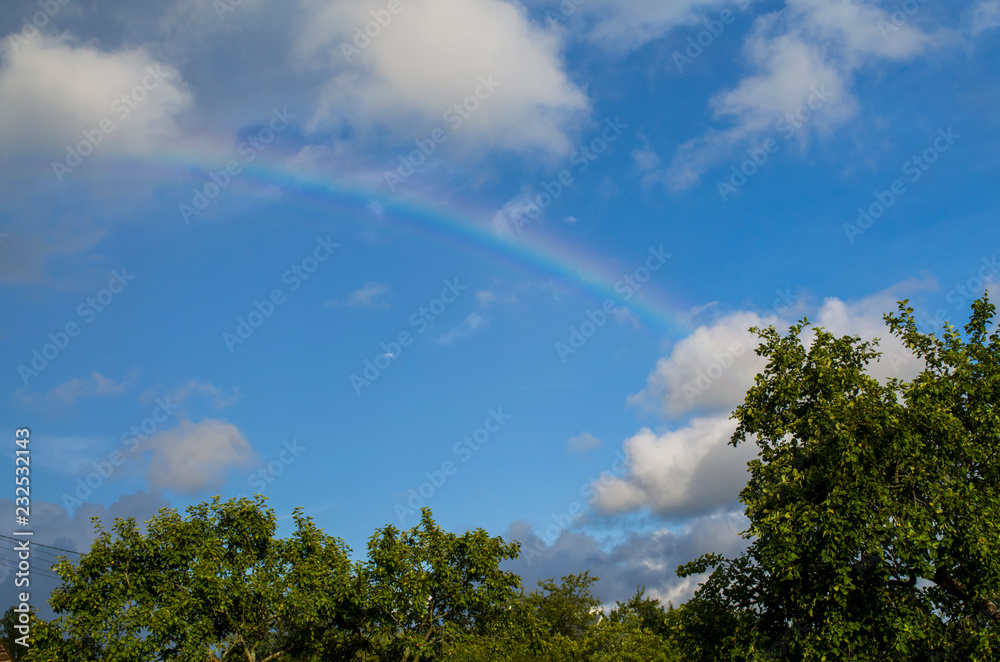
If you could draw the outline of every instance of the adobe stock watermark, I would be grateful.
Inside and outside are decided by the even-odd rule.
[[[773,301],[770,308],[762,312],[760,316],[763,320],[771,317],[780,317],[790,310],[799,300],[799,296],[792,294],[790,288],[786,287],[784,290],[778,289],[775,290],[778,296]]]
[[[274,460],[260,466],[248,475],[246,482],[248,487],[256,489],[256,494],[263,494],[269,485],[273,484],[277,478],[282,475],[287,467],[291,465],[308,449],[300,445],[295,438],[290,442],[286,440],[282,441],[282,449]],[[236,498],[249,498],[248,493],[242,492]]]
[[[45,27],[59,12],[63,6],[69,4],[70,0],[39,0],[37,4],[40,10],[32,14],[30,20],[27,15],[23,16],[21,29],[6,38],[16,53],[26,43],[40,34],[40,29]]]
[[[734,194],[740,189],[769,161],[771,156],[780,150],[782,143],[772,136],[746,150],[747,158],[739,163],[730,165],[730,175],[727,180],[717,180],[717,190],[724,202],[728,200],[730,195]],[[824,84],[811,86],[809,96],[800,106],[775,122],[774,129],[786,142],[797,134],[834,95]]]
[[[546,19],[554,22],[565,23],[569,17],[573,15],[581,5],[582,6],[587,0],[561,0],[558,9],[558,13],[551,10],[546,10]]]
[[[688,404],[692,405],[696,399],[708,392],[724,375],[735,363],[735,360],[746,352],[747,347],[743,342],[735,341],[726,349],[720,352],[713,352],[711,362],[706,366],[700,367],[692,378],[683,384],[682,391]],[[798,297],[791,294],[790,287],[784,290],[776,289],[778,296],[772,303],[772,307],[760,314],[760,318],[779,317],[789,311],[797,301]]]
[[[557,541],[562,532],[567,530],[583,514],[585,505],[578,502],[572,502],[565,512],[550,514],[551,523],[545,523],[544,528],[540,525],[535,526],[532,530],[539,544],[535,546],[525,545],[527,552],[525,558],[529,566]],[[579,489],[579,495],[588,503],[593,503],[600,494],[604,492],[612,481],[625,475],[632,467],[632,460],[619,449],[615,454],[616,460],[610,468],[610,472],[603,470],[597,479],[588,481],[582,484]]]
[[[388,27],[392,22],[394,17],[400,14],[406,8],[400,0],[390,0],[384,8],[371,11],[372,20],[368,21],[361,26],[355,26],[353,33],[354,37],[352,41],[353,45],[342,41],[340,45],[341,51],[347,62],[351,64],[351,59],[356,55],[360,55],[381,33],[383,29]]]
[[[424,477],[428,481],[420,483],[416,488],[411,487],[407,490],[408,498],[405,505],[401,502],[396,503],[394,509],[401,525],[405,523],[405,517],[420,514],[420,510],[446,483],[448,478],[458,473],[459,461],[447,460],[440,465],[440,469],[424,472]],[[488,409],[488,414],[482,425],[478,427],[469,435],[464,435],[452,448],[453,453],[463,463],[468,462],[478,450],[486,445],[512,416],[504,412],[502,407]]]
[[[857,237],[868,231],[908,190],[905,180],[901,177],[892,181],[885,191],[875,190],[872,195],[876,199],[866,207],[858,206],[858,217],[855,223],[844,223],[843,229],[850,243],[854,243]],[[937,136],[932,143],[919,154],[914,154],[900,166],[902,174],[912,183],[918,181],[930,168],[962,135],[953,132],[950,125],[946,130],[941,128],[937,130]]]
[[[404,182],[418,170],[437,150],[438,146],[446,142],[452,133],[456,131],[480,108],[482,103],[489,99],[502,83],[493,79],[493,75],[479,76],[477,85],[472,94],[445,110],[441,119],[451,128],[447,131],[441,127],[433,128],[428,137],[414,140],[417,149],[406,155],[398,155],[399,164],[394,171],[385,171],[382,176],[390,190],[394,192],[397,186]]]
[[[139,450],[141,443],[147,440],[168,420],[179,410],[179,405],[172,403],[169,396],[155,401],[156,405],[149,415],[122,433],[119,439],[120,445],[125,447],[127,454],[118,449],[111,451],[102,461],[90,463],[94,470],[84,477],[78,477],[76,481],[76,489],[73,494],[66,492],[61,497],[64,506],[71,516],[84,501],[92,496],[126,461],[129,456]]]
[[[235,352],[237,346],[246,342],[263,323],[273,315],[279,306],[283,305],[287,300],[285,291],[280,287],[274,289],[261,301],[253,300],[252,309],[246,316],[237,317],[234,332],[225,331],[221,336],[231,355]],[[318,270],[320,265],[328,260],[341,245],[332,240],[332,235],[325,238],[319,236],[315,239],[316,244],[310,254],[284,271],[280,279],[283,284],[288,285],[290,293],[296,291]]]
[[[569,168],[565,168],[552,180],[542,182],[541,188],[545,190],[527,199],[517,211],[503,211],[497,212],[504,217],[508,225],[512,225],[518,234],[523,233],[525,227],[541,217],[543,211],[552,205],[574,182],[573,172]],[[588,143],[577,148],[570,156],[570,162],[578,173],[582,173],[612,145],[630,125],[623,123],[617,115],[614,120],[605,119],[604,127],[599,135],[591,139]]]
[[[53,161],[51,165],[57,181],[62,182],[65,176],[80,166],[87,157],[94,153],[95,149],[111,134],[118,128],[113,117],[108,116],[101,119],[94,128],[82,130],[83,138],[75,145],[66,145],[66,158],[62,161]],[[145,68],[146,74],[138,84],[115,100],[110,106],[110,111],[114,113],[119,121],[123,121],[147,99],[149,94],[163,83],[167,74],[158,63]]]
[[[903,0],[903,2],[891,5],[893,10],[888,21],[882,20],[878,21],[878,26],[885,41],[889,40],[891,34],[899,31],[922,6],[926,5],[927,0]]]
[[[982,294],[988,285],[997,281],[997,276],[1000,272],[1000,264],[995,253],[990,257],[983,256],[980,261],[981,265],[964,282],[956,283],[947,293],[945,298],[955,312],[961,310]],[[934,327],[939,330],[948,320],[949,311],[945,307],[937,310],[932,317]]]
[[[567,342],[559,341],[555,343],[555,351],[561,362],[565,365],[569,356],[573,355],[579,350],[607,323],[609,316],[618,312],[618,307],[615,301],[609,298],[605,300],[600,308],[586,311],[586,319],[577,326],[570,326]],[[623,301],[628,301],[649,281],[653,273],[659,271],[666,262],[674,254],[665,252],[662,245],[658,247],[650,247],[644,266],[640,266],[617,281],[614,286],[615,292],[620,295]]]
[[[41,349],[33,348],[31,358],[27,363],[18,364],[17,369],[24,386],[28,385],[30,379],[36,377],[68,347],[72,339],[78,337],[82,332],[82,327],[74,321],[70,321],[61,329],[48,334],[49,343],[44,344]],[[82,318],[85,324],[89,324],[114,301],[115,297],[124,291],[135,276],[128,273],[126,268],[119,270],[113,270],[107,286],[79,303],[76,309],[77,315]]]
[[[414,339],[408,331],[400,331],[394,341],[380,343],[381,352],[372,359],[365,359],[362,374],[352,373],[349,380],[357,395],[361,394],[363,388],[371,386],[400,356],[404,349],[412,345]],[[421,306],[407,318],[409,325],[416,329],[417,334],[423,334],[436,319],[442,315],[450,304],[454,303],[468,286],[459,284],[458,279],[445,279],[443,288],[439,296],[432,300],[425,306]]]
[[[213,6],[220,20],[225,20],[226,14],[236,11],[237,8],[243,4],[244,0],[213,0]]]
[[[696,60],[721,37],[726,28],[734,22],[736,17],[731,9],[727,8],[720,11],[716,20],[705,15],[702,19],[702,23],[705,29],[692,36],[688,36],[686,45],[683,51],[674,51],[672,57],[679,73],[683,73],[685,66],[691,64]],[[750,0],[736,0],[735,4],[740,11],[746,11],[750,4]]]
[[[696,399],[711,389],[714,384],[723,376],[734,363],[736,359],[746,351],[746,346],[741,342],[736,341],[730,344],[729,348],[721,352],[712,352],[712,362],[706,367],[699,368],[695,376],[683,385],[682,391],[686,398],[688,405],[693,404]]]
[[[230,160],[222,170],[209,172],[209,181],[199,188],[192,189],[192,198],[190,204],[179,203],[178,207],[180,215],[186,224],[190,224],[190,219],[200,215],[231,183],[236,176],[240,175],[244,166],[254,161],[260,153],[266,150],[268,146],[297,116],[288,112],[287,107],[280,109],[274,108],[267,126],[263,127],[254,135],[238,144],[237,151],[243,158],[242,164],[237,160]]]

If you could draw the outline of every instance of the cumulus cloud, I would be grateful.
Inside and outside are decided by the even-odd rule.
[[[774,325],[781,330],[796,320],[770,315],[763,319],[755,313],[743,311],[719,317],[714,323],[701,326],[674,346],[669,355],[659,360],[643,391],[630,397],[628,402],[656,410],[671,418],[701,413],[682,427],[658,434],[645,428],[623,443],[630,470],[626,475],[602,482],[593,506],[600,512],[615,514],[647,509],[660,517],[676,517],[709,512],[735,503],[739,492],[747,481],[746,463],[756,455],[756,446],[745,442],[735,449],[727,445],[737,423],[728,414],[741,403],[756,374],[765,368],[765,360],[754,352],[760,341],[748,332],[749,327]],[[890,378],[912,379],[924,366],[884,324],[883,315],[896,310],[896,301],[933,284],[928,281],[910,280],[851,303],[829,297],[809,316],[812,325],[801,335],[803,344],[811,344],[818,326],[837,336],[849,335],[870,341],[878,339],[882,358],[866,368],[871,377],[884,381]]]
[[[497,149],[548,154],[567,153],[572,143],[567,134],[587,113],[590,105],[584,93],[566,76],[560,56],[561,42],[558,32],[541,28],[529,20],[523,7],[503,0],[412,0],[367,42],[354,39],[373,18],[372,12],[385,11],[385,4],[377,0],[354,2],[300,1],[305,21],[294,51],[300,67],[324,71],[327,75],[311,125],[315,130],[343,125],[345,121],[364,129],[382,128],[408,140],[437,126],[449,131],[449,148],[460,145],[473,150]],[[452,106],[477,93],[482,97],[457,127],[444,115]],[[484,79],[493,83],[483,88]]]
[[[585,455],[590,451],[605,446],[602,440],[588,433],[584,432],[577,436],[568,439],[567,444],[567,450],[571,453],[579,455]]]
[[[17,43],[5,40],[0,48],[0,145],[6,153],[30,153],[41,150],[52,154],[53,160],[66,158],[65,148],[86,139],[85,131],[99,144],[94,151],[106,154],[144,154],[155,150],[179,134],[179,117],[192,107],[194,100],[177,70],[155,59],[142,48],[105,52],[91,46],[77,45],[65,38],[40,35]]]
[[[776,300],[777,308],[763,313],[740,311],[718,316],[710,323],[699,326],[692,334],[676,343],[668,355],[658,361],[643,390],[630,396],[626,402],[675,418],[692,413],[729,412],[743,402],[745,393],[767,362],[755,353],[760,340],[748,330],[753,326],[764,328],[773,324],[780,330],[797,321],[788,305],[792,300],[783,294],[784,301]],[[931,286],[927,281],[911,280],[851,303],[828,297],[817,309],[807,310],[801,305],[795,306],[795,314],[807,312],[813,326],[819,326],[836,335],[858,335],[867,340],[880,339],[879,349],[884,354],[880,361],[869,366],[869,374],[880,379],[895,377],[904,379],[914,377],[923,366],[884,325],[883,315],[896,310],[896,302],[911,293]],[[811,343],[814,331],[807,329],[802,342]]]
[[[236,426],[223,421],[206,418],[196,424],[185,418],[176,428],[157,433],[149,440],[148,445],[154,449],[147,474],[147,479],[151,487],[192,494],[208,489],[217,489],[224,484],[227,470],[234,467],[247,467],[257,459],[250,445]]]
[[[854,302],[845,302],[835,298],[825,299],[816,316],[814,324],[836,335],[857,335],[866,340],[879,339],[878,349],[882,354],[881,360],[867,367],[868,374],[883,381],[889,378],[910,379],[916,376],[924,367],[923,363],[906,348],[900,339],[892,335],[883,318],[884,314],[896,312],[898,300],[905,298],[915,291],[933,287],[933,282],[928,280],[908,280],[886,290]]]
[[[607,514],[619,514],[646,508],[662,517],[684,517],[712,512],[719,508],[735,504],[740,490],[747,481],[746,463],[756,455],[756,448],[751,444],[741,444],[737,449],[727,446],[736,424],[726,415],[693,419],[690,424],[677,430],[659,434],[645,428],[624,443],[624,449],[629,461],[630,471],[626,476],[605,479],[599,490],[593,504],[598,511]]]
[[[729,411],[741,402],[754,377],[765,365],[764,360],[753,352],[758,343],[756,337],[748,331],[750,327],[779,323],[775,317],[764,319],[752,312],[738,312],[723,317],[712,324],[700,326],[689,336],[676,343],[668,356],[659,360],[643,391],[629,397],[628,404],[644,406],[648,410],[662,409],[668,415],[677,416],[692,410]]]
[[[689,599],[705,576],[694,576],[682,579],[675,575],[676,567],[709,552],[719,553],[732,557],[744,550],[747,542],[739,534],[747,528],[748,522],[740,512],[731,511],[695,518],[679,529],[633,532],[609,546],[590,533],[566,529],[548,546],[524,523],[514,523],[504,537],[522,542],[521,556],[505,566],[521,575],[525,589],[531,590],[537,586],[537,581],[590,570],[593,575],[602,578],[594,587],[595,593],[606,606],[618,601],[626,601],[640,584],[647,586],[647,596],[677,605]]]
[[[436,342],[441,345],[450,345],[457,339],[474,335],[478,330],[486,325],[487,319],[481,314],[477,312],[473,312],[465,318],[461,324],[439,337]]]
[[[742,50],[752,72],[733,88],[719,93],[710,100],[710,107],[715,119],[729,123],[729,127],[711,129],[702,136],[680,146],[664,176],[674,190],[693,186],[709,168],[768,137],[788,139],[794,135],[803,144],[811,134],[826,136],[856,115],[859,105],[851,90],[856,72],[866,66],[885,60],[900,61],[915,57],[936,44],[938,39],[920,29],[913,20],[900,25],[892,22],[891,13],[865,0],[788,0],[784,9],[758,18]],[[806,120],[795,120],[795,112]]]

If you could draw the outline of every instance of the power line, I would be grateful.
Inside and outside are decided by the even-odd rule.
[[[35,541],[30,541],[30,547],[42,547],[70,553],[80,555],[82,556],[82,553],[75,551],[34,542]],[[17,542],[25,541],[25,538],[16,538],[0,534],[0,538],[6,539]]]
[[[30,549],[31,557],[50,558],[56,561],[62,558],[68,558],[63,555],[58,555],[51,551],[40,549],[36,549],[32,546]],[[15,552],[19,550],[9,547],[0,547],[0,553],[7,552]]]
[[[62,580],[62,577],[44,568],[32,567],[30,572],[33,574],[37,574],[49,579]],[[5,558],[0,558],[0,562],[5,562],[3,566],[13,569],[18,569],[18,565],[17,563]]]

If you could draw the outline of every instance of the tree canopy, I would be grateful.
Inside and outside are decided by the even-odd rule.
[[[677,568],[680,576],[709,573],[693,598],[676,608],[646,596],[644,587],[606,612],[591,591],[596,578],[587,571],[544,580],[530,593],[500,564],[518,557],[520,547],[479,529],[459,535],[442,530],[426,508],[418,525],[406,532],[387,525],[370,537],[365,561],[352,562],[344,542],[325,533],[299,509],[294,512],[295,531],[288,539],[276,539],[276,517],[262,498],[209,501],[189,508],[186,517],[166,508],[141,531],[134,519],[117,519],[109,532],[99,526],[92,549],[75,562],[63,560],[55,567],[64,582],[49,599],[57,618],[32,623],[32,647],[17,659],[37,661],[184,661],[312,662],[339,660],[556,662],[771,660],[1000,660],[1000,344],[993,305],[985,298],[975,302],[963,331],[946,325],[941,337],[919,331],[907,301],[885,319],[889,330],[909,349],[920,370],[912,380],[875,378],[870,368],[880,359],[877,342],[832,334],[803,320],[783,334],[774,328],[756,329],[767,365],[733,414],[737,424],[731,445],[753,443],[759,448],[740,496],[749,520],[747,551],[732,559],[710,553]]]
[[[918,332],[912,309],[902,301],[897,315],[885,315],[889,328],[922,363],[921,373],[911,381],[874,379],[865,368],[880,357],[873,343],[816,329],[811,343],[803,343],[804,323],[795,326],[783,337],[773,328],[759,331],[762,341],[758,353],[770,361],[734,415],[738,422],[732,445],[754,441],[760,452],[750,464],[750,480],[740,495],[751,525],[745,536],[753,541],[744,555],[731,561],[710,555],[680,569],[681,575],[717,567],[688,608],[699,614],[699,627],[715,631],[725,650],[707,649],[713,656],[727,651],[735,659],[869,660],[994,659],[1000,654],[1000,416],[1000,344],[993,323],[994,307],[985,299],[975,302],[963,333],[949,325],[940,338]]]

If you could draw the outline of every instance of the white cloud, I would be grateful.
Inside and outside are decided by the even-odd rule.
[[[241,432],[233,425],[223,421],[206,418],[196,424],[185,418],[176,428],[155,434],[147,444],[154,449],[147,475],[150,487],[169,489],[179,492],[191,494],[210,488],[214,489],[224,485],[226,471],[232,467],[247,467],[256,460],[255,454]]]
[[[390,309],[390,304],[382,299],[391,294],[391,290],[389,286],[385,284],[374,282],[366,282],[358,289],[349,293],[346,299],[342,300],[332,298],[325,301],[325,305],[329,307],[337,307],[341,306],[374,308],[381,309]]]
[[[459,338],[467,337],[475,334],[478,330],[486,325],[487,319],[481,314],[477,312],[473,312],[465,318],[461,324],[439,337],[436,342],[441,345],[449,345]]]
[[[349,295],[347,305],[354,307],[358,307],[389,308],[389,304],[378,299],[388,295],[390,291],[389,285],[373,282],[367,282],[360,288]]]
[[[597,17],[595,25],[590,29],[589,38],[611,51],[628,52],[664,35],[677,27],[698,25],[705,16],[717,20],[717,12],[727,8],[735,12],[744,11],[750,6],[750,0],[588,0],[582,8]]]
[[[33,463],[47,472],[55,472],[73,476],[92,470],[95,459],[105,457],[113,448],[112,443],[105,437],[76,435],[78,436],[39,437],[39,444],[33,457]]]
[[[766,327],[773,324],[781,331],[799,319],[791,315],[806,311],[799,304],[793,313],[788,307],[794,301],[783,294],[784,302],[776,300],[784,319],[768,311],[765,318],[753,311],[740,311],[719,317],[710,323],[699,326],[692,334],[676,343],[668,355],[658,361],[643,390],[628,397],[628,404],[641,406],[650,411],[660,411],[668,417],[679,417],[695,411],[710,412],[729,412],[742,403],[747,389],[753,384],[754,376],[766,366],[765,360],[754,353],[760,340],[748,331],[751,326]],[[910,280],[855,302],[846,302],[830,297],[808,315],[813,326],[821,326],[835,335],[859,335],[868,341],[879,337],[883,360],[869,366],[869,373],[876,378],[910,378],[919,372],[921,365],[884,324],[883,315],[896,310],[896,302],[907,294],[931,286],[927,281]],[[806,344],[811,343],[813,332],[807,329],[802,339]]]
[[[166,397],[175,401],[180,404],[193,395],[210,399],[215,407],[222,408],[234,404],[241,395],[235,386],[228,392],[209,383],[196,380],[192,380],[183,386],[168,393]],[[144,394],[144,399],[149,400],[155,399],[151,396],[152,391]]]
[[[659,435],[645,428],[624,443],[624,450],[629,459],[631,470],[625,477],[607,477],[594,488],[597,495],[592,505],[600,512],[610,514],[624,513],[647,508],[659,516],[674,517],[709,513],[721,507],[733,505],[747,480],[746,463],[756,455],[756,447],[748,442],[735,449],[727,445],[735,429],[735,423],[726,414],[694,419],[688,426]]]
[[[856,115],[859,105],[851,91],[856,71],[881,60],[904,60],[918,55],[936,43],[937,39],[921,30],[911,21],[898,25],[892,23],[891,13],[865,0],[788,0],[784,9],[758,18],[744,46],[744,56],[753,71],[733,88],[719,93],[710,100],[710,107],[715,119],[729,122],[728,128],[712,130],[680,147],[665,176],[670,188],[681,189],[694,185],[708,169],[765,137],[789,138],[782,120],[804,106],[809,110],[806,122],[790,124],[802,144],[813,134],[824,136]]]
[[[577,126],[590,109],[586,96],[565,74],[560,56],[561,42],[558,33],[532,24],[521,6],[501,0],[415,0],[403,4],[403,9],[359,52],[346,57],[341,44],[353,45],[356,30],[372,20],[372,12],[384,11],[385,3],[380,0],[349,2],[300,1],[306,21],[295,48],[299,65],[328,73],[311,126],[316,129],[342,125],[344,120],[362,128],[385,128],[409,142],[437,126],[449,131],[448,146],[477,150],[497,149],[558,155],[568,152],[572,144],[566,132]],[[449,108],[475,93],[482,77],[500,84],[456,129],[442,117]]]
[[[775,325],[780,331],[793,321],[772,316],[762,320],[756,313],[743,311],[724,316],[711,324],[702,326],[673,347],[669,355],[659,360],[648,378],[646,388],[627,401],[656,410],[659,406],[667,417],[678,417],[699,410],[707,414],[689,421],[686,426],[660,434],[644,429],[623,444],[632,471],[623,477],[601,481],[594,506],[605,513],[623,513],[646,508],[660,516],[673,516],[708,512],[733,502],[747,479],[745,463],[757,453],[753,443],[742,443],[735,449],[727,445],[737,423],[728,414],[744,400],[745,393],[767,362],[754,352],[760,341],[748,331],[749,327]],[[837,336],[860,336],[863,341],[878,338],[882,359],[867,366],[868,374],[884,382],[887,378],[912,379],[924,366],[886,327],[882,316],[897,309],[897,301],[910,293],[932,286],[929,281],[909,280],[858,301],[847,302],[828,297],[810,316],[811,324],[800,338],[807,346],[812,343],[817,326]]]
[[[539,208],[531,199],[532,187],[523,185],[521,192],[504,203],[494,214],[491,220],[492,227],[495,233],[505,236],[509,236],[513,233],[520,233],[524,227],[537,221],[540,217]],[[533,213],[533,217],[528,215]]]
[[[568,439],[567,444],[567,450],[571,453],[579,455],[585,455],[590,451],[605,446],[602,440],[588,433],[584,432],[579,435]]]
[[[758,343],[755,336],[748,331],[751,326],[766,326],[779,321],[775,318],[763,320],[754,312],[738,312],[724,317],[709,325],[700,326],[689,336],[676,343],[668,356],[659,360],[643,391],[629,397],[628,404],[643,406],[651,411],[661,408],[667,415],[676,416],[696,409],[729,411],[741,402],[754,377],[765,365],[764,360],[753,352]]]
[[[976,4],[964,13],[963,19],[969,27],[973,35],[1000,27],[1000,0],[981,0]]]
[[[119,382],[95,372],[87,377],[71,379],[51,389],[43,394],[20,390],[17,394],[17,398],[24,406],[71,406],[82,400],[99,397],[105,397],[121,395],[128,391],[134,384],[138,373],[138,369],[133,369]]]
[[[646,147],[647,148],[633,150],[631,154],[636,168],[640,172],[646,172],[656,167],[660,162],[660,158],[653,149]]]
[[[76,145],[85,138],[85,130],[97,143],[94,153],[139,154],[153,152],[179,134],[178,118],[194,104],[192,97],[176,69],[155,60],[143,48],[104,52],[89,46],[74,45],[66,38],[39,36],[16,44],[6,39],[0,49],[2,64],[0,71],[0,146],[6,152],[27,153],[43,150],[55,159],[66,159],[65,145]],[[106,134],[100,128],[102,120],[114,129]]]
[[[858,335],[865,340],[879,339],[877,350],[882,353],[881,361],[868,365],[867,372],[882,382],[889,378],[912,379],[924,368],[924,363],[912,354],[884,323],[883,315],[897,312],[897,301],[907,297],[910,293],[933,286],[932,281],[910,280],[855,302],[844,302],[835,298],[825,299],[817,314],[814,324],[836,335]],[[811,335],[806,337],[811,340]]]

